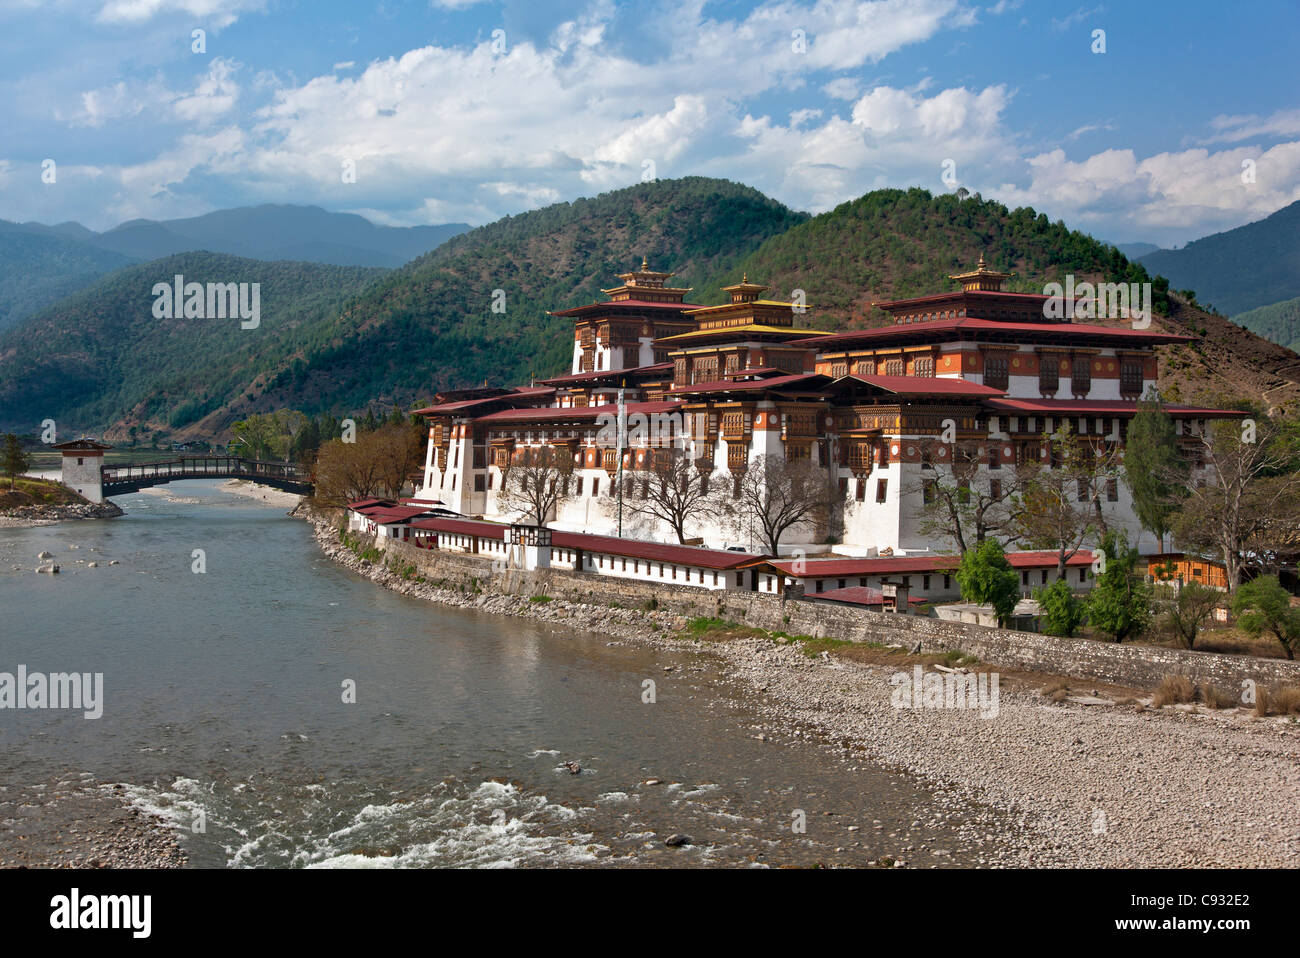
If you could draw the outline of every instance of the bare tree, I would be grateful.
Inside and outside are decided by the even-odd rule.
[[[685,528],[687,523],[712,511],[708,474],[697,467],[695,461],[682,450],[657,450],[660,455],[652,456],[651,468],[633,473],[632,482],[641,481],[645,498],[629,501],[631,513],[664,521],[671,527],[681,543],[686,541]]]
[[[925,535],[950,538],[961,553],[976,547],[986,539],[994,539],[1004,546],[1016,536],[1015,517],[1024,487],[1026,471],[1015,468],[993,470],[981,467],[986,444],[973,441],[942,443],[936,440],[927,440],[921,445],[924,467],[919,487],[913,490],[922,494],[918,528]]]
[[[794,527],[801,524],[811,525],[818,535],[828,522],[833,498],[828,473],[805,459],[791,461],[778,457],[763,455],[756,458],[736,481],[735,496],[725,494],[731,490],[717,490],[715,501],[736,530],[746,528],[751,521],[757,526],[764,545],[772,555],[778,554],[781,538]]]
[[[1173,527],[1180,546],[1214,550],[1223,556],[1229,589],[1235,592],[1240,584],[1246,558],[1283,550],[1295,542],[1300,522],[1300,477],[1293,449],[1289,448],[1276,424],[1263,417],[1210,423],[1189,445],[1194,460],[1206,467],[1206,475],[1187,481]]]
[[[503,512],[519,514],[520,518],[544,527],[569,495],[569,483],[574,467],[572,455],[567,449],[550,446],[541,446],[517,450],[501,473],[501,483],[497,495],[497,505]]]
[[[1015,509],[1013,527],[1018,537],[1031,547],[1056,552],[1058,577],[1064,578],[1069,559],[1079,552],[1097,527],[1093,474],[1080,441],[1064,423],[1060,431],[1044,438],[1045,455],[1037,465],[1026,465],[1023,475],[1023,490]]]

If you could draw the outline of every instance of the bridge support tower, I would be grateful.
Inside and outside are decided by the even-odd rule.
[[[104,451],[112,447],[84,437],[79,439],[57,444],[53,447],[62,451],[62,482],[91,502],[98,504],[104,501],[102,482],[102,470],[104,459]]]

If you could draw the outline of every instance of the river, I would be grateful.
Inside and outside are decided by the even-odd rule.
[[[0,671],[104,673],[104,710],[97,721],[71,711],[0,709],[0,782],[30,784],[76,775],[106,788],[120,782],[133,802],[174,822],[192,866],[759,866],[862,865],[922,844],[938,853],[909,852],[917,865],[969,864],[975,854],[961,820],[914,781],[811,742],[772,734],[737,690],[710,669],[711,657],[686,650],[668,653],[595,635],[439,606],[386,591],[332,563],[318,551],[307,524],[200,479],[117,499],[125,518],[0,530]],[[32,572],[42,551],[52,552],[64,571],[55,577]],[[667,847],[663,840],[677,832],[691,837],[689,847]],[[642,702],[645,679],[656,681],[656,702]]]

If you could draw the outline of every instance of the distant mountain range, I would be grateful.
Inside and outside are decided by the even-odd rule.
[[[396,268],[470,228],[465,224],[407,227],[377,226],[359,215],[329,212],[314,206],[264,205],[218,211],[196,217],[164,221],[132,220],[100,234],[72,221],[52,226],[31,222],[19,224],[0,220],[0,330],[123,266],[186,252],[205,251],[267,261],[293,261],[348,266]]]
[[[1194,241],[1177,250],[1161,250],[1141,255],[1140,262],[1152,273],[1168,277],[1172,289],[1194,289],[1198,303],[1229,316],[1236,316],[1256,308],[1300,297],[1300,200],[1262,220]]]
[[[85,431],[112,439],[219,437],[233,421],[252,413],[287,408],[339,414],[426,401],[440,388],[519,383],[566,371],[572,352],[572,324],[551,312],[604,298],[600,290],[647,256],[653,268],[677,270],[676,284],[695,287],[688,300],[709,305],[725,298],[720,288],[745,274],[783,296],[805,290],[811,327],[840,329],[883,322],[872,302],[952,288],[946,276],[971,266],[983,253],[994,267],[1016,272],[1009,288],[1032,291],[1069,273],[1088,279],[1152,283],[1171,313],[1157,324],[1203,337],[1202,342],[1163,349],[1162,385],[1172,398],[1219,403],[1245,397],[1278,405],[1300,399],[1300,357],[1181,297],[1164,295],[1165,284],[1115,248],[1029,209],[917,190],[878,190],[816,217],[793,211],[749,187],[723,180],[694,177],[650,183],[512,216],[459,235],[396,270],[261,261],[214,253],[185,253],[116,271],[0,335],[0,427],[29,432],[44,418],[55,418],[63,431]],[[262,283],[262,326],[245,332],[236,320],[154,319],[150,290],[177,272],[196,282]],[[505,312],[492,309],[503,292]]]

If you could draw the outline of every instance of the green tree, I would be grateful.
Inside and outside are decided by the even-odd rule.
[[[1150,624],[1152,613],[1152,590],[1136,572],[1140,557],[1138,550],[1131,547],[1123,533],[1111,531],[1103,539],[1100,550],[1104,568],[1097,577],[1095,585],[1086,602],[1086,610],[1089,622],[1097,629],[1112,636],[1116,642],[1122,642],[1127,638],[1141,634]]]
[[[1048,635],[1073,636],[1085,618],[1085,603],[1075,595],[1064,578],[1058,578],[1048,586],[1038,588],[1034,593],[1034,597],[1041,607],[1045,620],[1045,630]]]
[[[29,458],[23,449],[20,441],[14,433],[9,433],[5,436],[3,452],[0,456],[0,465],[5,473],[10,479],[10,487],[14,489],[16,477],[26,472],[30,464]]]
[[[965,551],[955,574],[964,599],[983,605],[989,605],[994,609],[1000,624],[1004,625],[1014,610],[1019,598],[1019,577],[1008,561],[1001,545],[995,539],[985,539],[976,549]]]
[[[1143,527],[1154,534],[1163,550],[1165,536],[1171,531],[1178,490],[1186,479],[1187,464],[1179,452],[1175,424],[1166,411],[1158,392],[1153,387],[1139,403],[1137,412],[1129,426],[1124,454],[1124,480],[1133,498],[1135,512]]]
[[[1242,585],[1237,591],[1233,599],[1232,608],[1238,619],[1238,625],[1253,638],[1267,632],[1273,634],[1282,646],[1288,659],[1295,660],[1295,646],[1300,643],[1300,608],[1293,608],[1290,604],[1290,595],[1275,576],[1262,576]]]
[[[1200,629],[1209,618],[1224,597],[1223,593],[1196,582],[1189,582],[1175,590],[1173,596],[1162,603],[1164,622],[1188,650],[1192,649]]]

